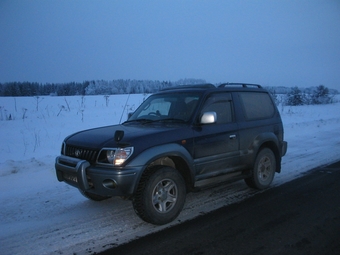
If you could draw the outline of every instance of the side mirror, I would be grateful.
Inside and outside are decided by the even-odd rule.
[[[217,117],[216,112],[204,112],[200,120],[200,124],[209,124],[216,123],[217,119]]]
[[[133,114],[133,112],[129,112],[128,115],[128,120]]]

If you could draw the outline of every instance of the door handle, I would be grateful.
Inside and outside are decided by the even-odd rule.
[[[231,139],[236,139],[236,135],[234,134],[233,134],[228,137]]]

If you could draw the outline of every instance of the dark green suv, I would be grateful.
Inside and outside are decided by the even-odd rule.
[[[82,131],[69,136],[64,140],[60,156],[56,158],[55,168],[58,180],[63,181],[79,189],[82,194],[90,199],[98,201],[115,196],[121,196],[132,200],[135,211],[143,220],[155,224],[166,224],[175,219],[182,210],[187,192],[227,181],[243,179],[251,188],[264,189],[271,185],[275,172],[281,172],[281,157],[286,154],[287,144],[283,138],[283,127],[280,115],[269,93],[258,84],[228,83],[217,87],[211,84],[181,86],[161,91],[152,95],[141,104],[135,112],[131,114],[127,121],[121,124]]]

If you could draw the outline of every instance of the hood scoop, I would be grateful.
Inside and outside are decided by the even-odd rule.
[[[115,135],[114,133],[114,138],[117,143],[118,143],[123,139],[124,135],[124,131],[122,130],[116,130]]]

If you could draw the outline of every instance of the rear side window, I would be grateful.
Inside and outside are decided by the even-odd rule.
[[[270,98],[269,94],[265,93],[251,92],[241,92],[240,91],[239,96],[243,105],[243,107],[245,114],[246,119],[249,120],[263,119],[272,117],[275,111],[275,109],[272,101]]]

